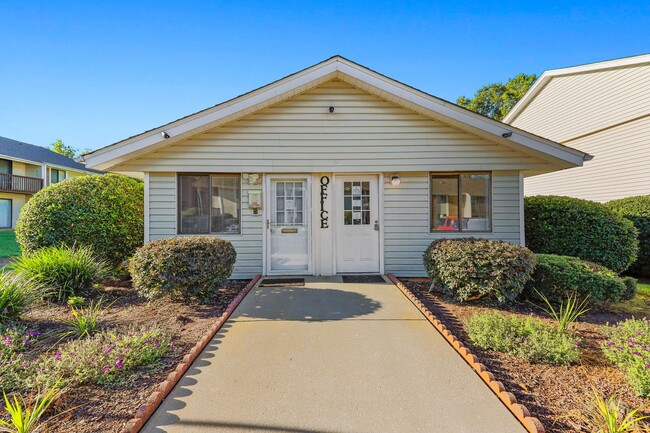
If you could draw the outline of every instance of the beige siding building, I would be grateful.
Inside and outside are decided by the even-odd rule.
[[[72,177],[100,173],[94,170],[88,169],[82,164],[64,156],[42,147],[6,138],[0,136],[0,230],[14,229],[21,210],[34,193],[45,187]]]
[[[593,160],[580,167],[535,176],[526,179],[526,195],[564,195],[602,202],[630,196],[650,194],[650,97],[650,54],[561,69],[546,71],[506,117],[504,122],[552,140],[581,150],[594,156]]]
[[[340,57],[336,57],[219,105],[86,155],[87,166],[131,175],[140,174],[145,178],[145,240],[203,234],[214,235],[232,241],[238,253],[234,277],[249,277],[257,273],[327,275],[343,273],[393,273],[404,276],[424,275],[421,256],[428,244],[435,238],[473,236],[524,243],[522,210],[523,178],[529,172],[548,172],[581,165],[588,155],[476,114],[395,81]]]

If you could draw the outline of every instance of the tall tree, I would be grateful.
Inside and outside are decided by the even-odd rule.
[[[501,121],[514,106],[524,95],[536,80],[537,76],[535,74],[527,75],[522,73],[510,79],[505,83],[495,83],[484,86],[478,90],[472,98],[462,96],[457,99],[457,104],[468,109],[491,118]]]
[[[69,158],[74,158],[79,150],[65,144],[59,139],[49,145],[48,148],[53,151]]]

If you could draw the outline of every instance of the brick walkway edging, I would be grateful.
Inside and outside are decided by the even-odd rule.
[[[226,309],[214,324],[208,331],[183,358],[179,363],[174,371],[169,374],[164,382],[160,383],[144,404],[139,407],[134,417],[127,422],[122,432],[125,433],[138,433],[144,425],[183,376],[192,364],[214,337],[232,313],[260,279],[261,275],[257,274],[248,284],[231,302]]]
[[[527,408],[517,402],[516,397],[511,393],[506,391],[504,385],[495,379],[494,375],[487,370],[485,365],[481,364],[476,356],[472,354],[464,344],[454,336],[418,298],[400,281],[391,273],[385,274],[421,312],[454,349],[476,372],[479,376],[498,397],[502,402],[530,433],[544,433],[544,428],[540,421],[536,418],[531,416]]]

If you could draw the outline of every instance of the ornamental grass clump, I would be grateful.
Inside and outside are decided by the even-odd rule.
[[[60,397],[61,393],[57,383],[48,390],[43,392],[31,392],[28,398],[20,397],[14,395],[13,399],[9,399],[5,393],[3,393],[5,409],[10,416],[8,422],[0,418],[0,432],[7,433],[35,433],[44,432],[48,430],[45,424],[41,423],[41,419],[51,405]],[[55,418],[71,410],[71,408],[57,415],[56,414]]]
[[[41,249],[30,255],[21,256],[12,263],[13,269],[25,275],[32,281],[52,291],[51,299],[61,302],[66,301],[68,297],[77,295],[107,276],[110,268],[106,261],[97,257],[91,248],[85,247],[58,246]]]
[[[475,313],[465,323],[468,335],[473,344],[483,349],[499,351],[532,362],[547,362],[553,364],[568,364],[576,361],[580,358],[579,340],[570,333],[562,332],[555,327],[531,316],[524,317],[496,312]]]
[[[575,418],[583,422],[589,427],[589,431],[593,433],[635,433],[648,432],[649,426],[646,421],[649,417],[640,415],[641,408],[634,409],[630,409],[620,398],[613,396],[607,398],[595,389],[593,389],[593,394],[584,411],[580,412]]]
[[[650,322],[646,319],[636,319],[632,318],[607,329],[608,339],[601,343],[602,350],[607,358],[613,362],[625,372],[627,381],[637,395],[645,397],[650,396]]]
[[[22,273],[14,272],[4,272],[0,271],[0,320],[5,320],[17,317],[31,307],[43,297],[47,295],[48,291],[34,280]]]

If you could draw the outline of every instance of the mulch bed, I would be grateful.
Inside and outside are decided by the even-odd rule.
[[[215,320],[224,312],[228,305],[247,284],[250,280],[230,280],[220,292],[218,300],[211,304],[198,304],[190,305],[165,298],[149,302],[137,295],[130,287],[130,282],[115,281],[102,290],[92,294],[89,299],[98,299],[103,296],[103,305],[110,305],[102,319],[102,324],[107,327],[133,325],[138,326],[155,324],[171,332],[174,336],[172,349],[155,371],[142,371],[134,374],[128,382],[111,387],[95,385],[87,385],[70,389],[56,404],[57,411],[73,408],[66,416],[56,420],[48,432],[69,433],[121,432],[125,423],[133,417],[137,409],[176,366],[183,357],[208,330]],[[37,308],[22,317],[21,321],[51,336],[41,340],[31,352],[48,350],[61,338],[57,335],[65,329],[61,321],[71,313],[66,306],[49,305],[43,308]]]
[[[593,387],[607,395],[619,395],[629,406],[644,408],[644,412],[650,411],[649,401],[634,394],[627,383],[621,371],[603,356],[598,343],[606,337],[602,331],[604,325],[627,319],[629,315],[602,311],[592,311],[581,317],[579,323],[574,324],[574,331],[581,340],[582,358],[577,364],[560,366],[545,364],[535,364],[515,358],[509,355],[476,347],[469,341],[462,322],[477,312],[497,309],[506,314],[533,314],[547,319],[540,309],[528,303],[518,302],[508,305],[508,309],[482,301],[465,304],[456,303],[447,295],[437,291],[429,293],[430,282],[425,279],[400,279],[411,291],[459,339],[464,343],[510,392],[514,394],[519,402],[527,407],[533,416],[539,418],[548,432],[591,432],[576,416],[584,409]]]

